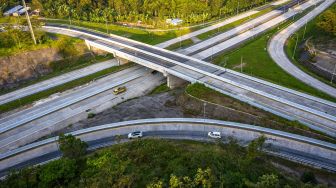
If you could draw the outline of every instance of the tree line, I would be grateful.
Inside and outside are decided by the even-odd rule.
[[[238,13],[236,12],[243,11],[262,4],[272,0],[32,0],[31,5],[35,8],[41,9],[43,16],[54,18],[68,18],[70,17],[75,20],[80,20],[96,22],[134,22],[141,21],[145,23],[153,24],[155,22],[164,20],[167,18],[178,18],[182,19],[187,23],[196,23],[216,17]]]

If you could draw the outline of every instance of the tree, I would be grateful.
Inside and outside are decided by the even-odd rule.
[[[313,173],[309,171],[310,172],[304,172],[301,176],[301,181],[305,183],[316,184],[317,184],[317,181],[315,177],[314,173]]]
[[[151,183],[145,187],[148,188],[163,188],[163,183],[161,180],[153,183]]]
[[[59,141],[58,141],[60,149],[63,155],[63,157],[76,160],[81,158],[82,157],[86,154],[87,144],[79,139],[69,134],[70,135],[66,135],[62,134],[59,137]]]
[[[330,10],[326,10],[323,14],[322,13],[318,20],[317,25],[319,27],[323,30],[329,33],[336,35],[336,10],[334,11]]]
[[[259,180],[256,185],[257,188],[275,188],[279,187],[279,181],[278,176],[277,176],[273,174],[266,174],[262,176],[259,179]]]
[[[63,158],[63,159],[53,161],[47,164],[42,168],[40,173],[39,174],[40,184],[39,182],[40,187],[54,187],[56,186],[61,187],[62,185],[66,185],[70,183],[72,179],[76,177],[77,166],[76,168],[76,161],[72,159]]]
[[[246,159],[247,157],[247,161],[251,162],[252,161],[261,154],[260,150],[261,150],[266,139],[264,136],[262,136],[254,140],[248,145],[247,150],[247,154]]]

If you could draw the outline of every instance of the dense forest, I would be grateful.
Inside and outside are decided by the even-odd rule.
[[[239,146],[235,140],[229,139],[229,144],[218,143],[203,143],[191,141],[173,141],[153,139],[136,140],[132,142],[120,144],[92,153],[87,154],[86,150],[87,144],[70,135],[67,136],[61,135],[59,143],[63,156],[61,159],[53,161],[45,165],[34,167],[11,173],[6,180],[0,181],[0,187],[136,187],[159,188],[165,187],[176,188],[186,187],[193,188],[229,187],[232,188],[236,187],[265,188],[295,187],[310,188],[315,187],[318,183],[313,173],[309,171],[304,172],[301,177],[289,177],[274,166],[267,156],[260,152],[260,148],[264,145],[265,138],[261,137],[253,141],[245,148]],[[117,141],[121,142],[121,137],[117,137]]]
[[[228,15],[236,13],[238,11],[243,11],[262,4],[271,0],[31,0],[30,2],[33,7],[41,9],[43,16],[54,18],[67,18],[70,16],[72,19],[96,22],[134,22],[141,21],[144,23],[152,24],[156,22],[165,20],[167,18],[178,18],[182,19],[187,23],[196,23],[216,17]],[[0,0],[0,6],[3,9],[18,2],[13,0]]]

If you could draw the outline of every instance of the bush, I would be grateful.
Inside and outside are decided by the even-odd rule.
[[[317,181],[315,177],[314,173],[313,173],[309,171],[310,172],[304,172],[301,177],[301,181],[305,183],[317,184]]]
[[[80,53],[79,52],[76,47],[73,40],[72,39],[67,37],[62,37],[64,38],[61,38],[57,41],[56,46],[57,48],[64,58],[67,57],[71,57],[76,56]]]
[[[88,113],[88,119],[90,119],[94,117],[95,117],[96,114],[92,113]]]

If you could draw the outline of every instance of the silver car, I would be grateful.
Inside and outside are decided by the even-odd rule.
[[[128,134],[128,139],[139,138],[143,137],[143,132],[141,131],[134,131],[136,132],[132,132]]]

